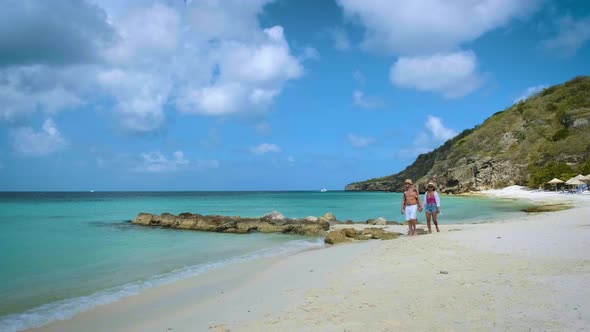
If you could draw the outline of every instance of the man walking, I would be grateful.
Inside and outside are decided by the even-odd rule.
[[[404,191],[403,196],[401,208],[401,213],[404,214],[405,213],[406,220],[408,223],[409,230],[408,231],[408,235],[412,236],[417,235],[416,227],[417,217],[417,212],[422,212],[422,205],[419,197],[419,193],[413,185],[412,179],[405,179],[405,186],[406,190]]]

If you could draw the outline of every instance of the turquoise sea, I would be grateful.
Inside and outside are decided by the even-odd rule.
[[[276,209],[287,217],[319,216],[332,211],[339,220],[351,220],[359,222],[378,217],[400,221],[400,193],[331,192],[303,192],[154,192],[0,193],[0,331],[15,331],[42,325],[57,319],[65,319],[99,304],[108,303],[150,287],[197,275],[205,271],[225,265],[257,258],[290,254],[311,248],[323,246],[322,239],[278,234],[252,234],[244,235],[209,233],[146,228],[132,225],[129,221],[140,212],[160,213],[167,212],[175,214],[186,212],[258,217]],[[483,198],[442,196],[442,213],[439,224],[481,222],[490,221],[519,214],[523,204],[515,201]],[[423,213],[419,220],[424,221]]]

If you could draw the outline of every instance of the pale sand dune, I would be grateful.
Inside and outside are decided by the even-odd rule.
[[[504,222],[472,225],[442,225],[442,233],[384,241],[372,241],[305,252],[278,260],[266,260],[219,269],[196,278],[149,290],[141,294],[81,314],[70,320],[54,323],[41,329],[45,331],[230,331],[339,331],[460,330],[530,330],[573,331],[590,329],[590,205],[586,199],[576,199],[577,208],[564,211],[529,215]],[[406,228],[402,226],[387,226],[402,233]]]

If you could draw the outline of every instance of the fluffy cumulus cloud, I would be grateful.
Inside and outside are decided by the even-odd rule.
[[[0,122],[12,122],[38,111],[51,114],[64,110],[73,109],[84,104],[83,90],[88,86],[79,82],[79,77],[89,72],[85,66],[75,66],[64,68],[57,68],[38,65],[30,66],[6,67],[0,69]]]
[[[425,130],[418,132],[418,133],[411,147],[406,149],[401,149],[398,155],[402,158],[413,158],[420,154],[429,152],[436,148],[448,140],[456,136],[457,132],[452,129],[445,127],[442,119],[436,116],[428,115],[424,125]]]
[[[216,76],[213,84],[193,86],[189,85],[182,89],[177,104],[182,111],[214,115],[218,115],[264,109],[270,104],[280,91],[284,82],[302,76],[303,68],[299,61],[291,54],[285,38],[283,28],[278,26],[263,30],[260,43],[256,44],[250,44],[238,42],[226,42],[218,48],[216,56],[219,71]]]
[[[425,126],[429,131],[433,139],[440,142],[443,142],[457,135],[457,133],[453,130],[444,126],[441,119],[437,117],[429,115],[426,122]]]
[[[12,131],[12,140],[14,149],[23,156],[30,157],[38,157],[48,155],[63,149],[68,145],[68,141],[64,138],[56,126],[55,122],[51,119],[47,119],[43,124],[41,130],[37,131],[30,127],[21,127],[17,128]]]
[[[269,143],[262,143],[262,144],[255,146],[251,147],[250,150],[251,153],[259,155],[270,153],[277,153],[282,152],[282,150],[278,145]]]
[[[349,143],[354,147],[358,148],[362,148],[372,144],[375,142],[374,138],[370,137],[365,137],[354,134],[348,134],[347,138],[348,138]]]
[[[295,55],[289,47],[285,32],[281,26],[261,27],[257,18],[269,0],[238,1],[197,1],[187,2],[153,1],[147,2],[131,0],[121,1],[99,0],[76,1],[57,0],[50,2],[20,1],[0,14],[0,34],[0,97],[3,101],[0,111],[0,120],[10,120],[22,115],[42,111],[50,113],[79,106],[92,101],[87,96],[91,95],[112,105],[115,117],[125,129],[135,132],[149,132],[159,130],[166,123],[167,113],[175,110],[206,115],[225,115],[237,113],[264,113],[281,92],[286,82],[300,77],[304,72],[303,61],[317,58],[319,53],[310,47],[303,48],[301,56]]]
[[[453,51],[457,46],[474,40],[489,31],[504,25],[514,18],[528,14],[537,7],[539,0],[524,0],[520,1],[506,0],[460,0],[456,1],[436,0],[415,1],[393,0],[389,1],[373,0],[337,0],[338,4],[342,7],[347,15],[356,18],[367,29],[362,45],[366,49],[382,53],[409,55],[417,55]]]
[[[521,95],[514,100],[515,103],[525,100],[531,96],[536,94],[547,88],[547,85],[537,85],[539,86],[535,86],[527,88]]]
[[[107,16],[104,10],[95,5],[84,1],[56,0],[49,1],[19,0],[3,4],[0,14],[0,66],[19,64],[52,64],[61,65],[65,64],[94,62],[103,47],[109,44],[115,37],[115,32],[106,20]]]
[[[430,56],[408,57],[400,57],[392,66],[390,72],[390,81],[396,86],[406,88],[413,88],[422,91],[436,92],[441,93],[447,98],[454,98],[461,97],[470,93],[479,87],[481,80],[480,76],[477,71],[477,59],[474,53],[468,51],[443,54],[437,54]]]
[[[565,16],[559,20],[558,33],[557,35],[544,41],[543,44],[548,49],[553,50],[567,56],[573,55],[583,44],[590,40],[590,16],[582,18],[577,20],[569,16]]]
[[[525,0],[521,1],[503,0],[461,0],[455,1],[435,0],[415,1],[411,2],[400,0],[385,1],[377,0],[336,0],[343,9],[345,14],[360,23],[366,29],[361,47],[372,52],[400,56],[391,69],[391,82],[397,86],[441,93],[448,98],[461,97],[470,93],[479,87],[481,82],[476,71],[476,55],[472,52],[460,50],[462,45],[474,41],[487,32],[504,26],[513,19],[525,17],[539,7],[540,0]],[[443,65],[452,66],[447,68]]]
[[[185,157],[183,152],[179,150],[173,153],[172,157],[168,158],[159,151],[144,153],[141,154],[141,162],[135,167],[134,171],[141,172],[159,173],[176,171],[185,166],[189,164],[189,162]]]

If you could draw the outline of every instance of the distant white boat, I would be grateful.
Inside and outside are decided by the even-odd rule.
[[[90,190],[90,193],[94,193],[94,190]]]
[[[323,192],[327,192],[327,189],[325,188],[323,188],[319,191]]]

